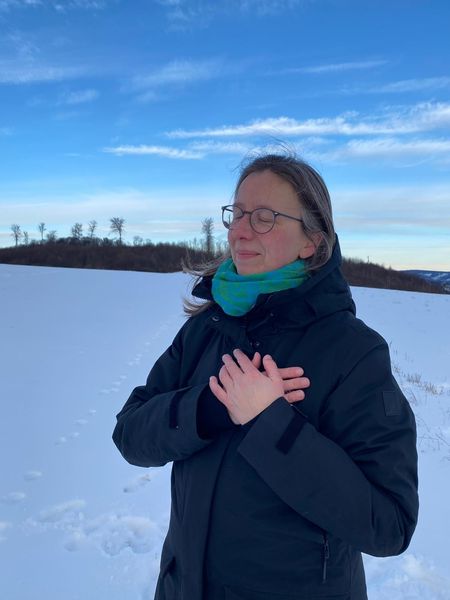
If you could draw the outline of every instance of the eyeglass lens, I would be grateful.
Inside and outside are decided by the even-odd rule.
[[[250,224],[253,230],[258,233],[265,233],[271,230],[274,224],[275,216],[271,210],[263,208],[260,208],[250,212]],[[244,215],[244,213],[240,207],[236,206],[232,206],[223,208],[223,223],[226,228],[232,228]]]

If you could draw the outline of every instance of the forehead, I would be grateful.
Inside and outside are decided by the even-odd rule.
[[[236,193],[235,203],[247,209],[262,207],[267,207],[276,210],[285,210],[297,208],[300,204],[299,199],[292,185],[284,179],[268,170],[256,173],[252,173],[243,180]]]

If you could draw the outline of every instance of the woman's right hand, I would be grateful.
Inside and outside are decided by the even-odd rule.
[[[304,372],[301,367],[288,367],[284,368],[278,368],[278,374],[282,381],[284,396],[287,401],[291,403],[303,400],[305,397],[304,389],[310,386],[310,381],[307,377],[303,377]],[[223,402],[222,394],[224,393],[223,390],[219,394],[218,378],[214,378],[214,383],[210,383],[210,389],[219,401]],[[256,352],[251,361],[254,367],[259,370],[261,368],[262,358],[259,352]],[[240,424],[240,421],[232,413],[228,408],[229,415],[234,424]],[[267,377],[270,377],[265,371],[260,372]]]
[[[303,400],[305,396],[303,389],[310,387],[310,380],[302,375],[305,373],[301,367],[287,367],[285,368],[278,368],[278,372],[283,382],[284,392],[284,396],[288,402],[295,402]],[[262,361],[262,357],[257,351],[251,361],[256,368],[260,369]],[[267,376],[266,372],[264,370],[263,374]]]

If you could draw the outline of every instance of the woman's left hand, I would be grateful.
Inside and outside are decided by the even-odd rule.
[[[224,363],[219,373],[220,385],[216,377],[212,376],[209,383],[212,392],[226,407],[234,423],[243,425],[255,417],[274,401],[278,398],[284,396],[284,386],[276,362],[267,354],[262,359],[265,373],[264,375],[241,350],[237,349],[232,352],[236,360],[226,353],[222,358]]]

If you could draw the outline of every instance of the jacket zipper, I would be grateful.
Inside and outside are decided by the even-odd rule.
[[[325,583],[327,578],[327,563],[330,556],[329,545],[328,537],[326,533],[324,531],[323,538],[323,560],[322,579],[322,583]]]

